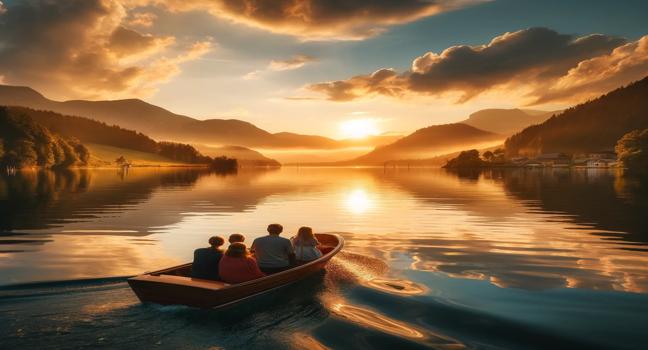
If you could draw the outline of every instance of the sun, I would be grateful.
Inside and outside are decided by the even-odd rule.
[[[340,123],[340,132],[343,137],[346,138],[358,139],[380,134],[376,120],[367,118],[368,119],[353,119],[344,121]]]

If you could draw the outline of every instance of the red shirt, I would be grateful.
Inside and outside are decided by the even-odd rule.
[[[240,258],[223,255],[219,263],[219,275],[221,280],[227,283],[240,283],[266,276],[259,268],[256,261],[253,257],[240,257]]]

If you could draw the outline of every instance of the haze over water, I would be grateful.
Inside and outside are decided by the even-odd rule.
[[[0,328],[0,342],[10,348],[36,345],[53,348],[158,346],[192,348],[223,347],[334,348],[349,347],[458,349],[463,348],[503,349],[548,348],[639,348],[647,341],[648,305],[648,192],[646,186],[606,170],[518,170],[457,174],[435,169],[332,168],[287,168],[271,171],[241,171],[236,175],[219,175],[196,169],[132,169],[127,175],[113,169],[76,170],[61,173],[28,171],[0,177]],[[249,245],[272,221],[283,224],[289,237],[302,225],[312,226],[316,232],[339,232],[346,240],[344,251],[332,260],[327,273],[224,310],[210,310],[140,305],[122,277],[190,261],[195,248],[205,246],[210,234],[245,233]],[[60,281],[46,284],[28,284],[43,281]]]

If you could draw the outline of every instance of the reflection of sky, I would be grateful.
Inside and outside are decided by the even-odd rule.
[[[209,174],[192,180],[190,185],[170,182],[161,187],[156,180],[161,174],[151,170],[137,169],[124,182],[155,183],[144,197],[120,204],[118,199],[107,204],[100,204],[92,193],[107,193],[106,188],[110,188],[114,197],[118,198],[120,186],[125,186],[115,174],[96,171],[89,189],[73,198],[75,204],[67,218],[55,218],[57,226],[44,230],[28,230],[35,234],[15,238],[37,240],[32,244],[4,244],[3,249],[28,251],[0,253],[3,284],[10,282],[132,274],[190,260],[194,248],[206,245],[207,238],[213,234],[228,235],[236,232],[245,234],[248,243],[265,232],[266,225],[275,221],[284,224],[286,236],[291,236],[300,226],[310,225],[318,232],[344,232],[347,242],[346,251],[383,259],[395,270],[408,269],[441,272],[447,276],[485,280],[494,285],[530,289],[564,287],[645,292],[648,288],[648,257],[644,251],[626,249],[628,242],[611,239],[615,234],[595,229],[592,225],[575,222],[573,217],[564,213],[544,211],[537,200],[517,199],[504,189],[499,178],[464,179],[435,170],[419,170],[383,173],[383,169],[305,169],[285,168],[280,171],[224,177]],[[52,209],[68,206],[64,192],[50,205]],[[91,206],[83,206],[84,200],[90,201]]]

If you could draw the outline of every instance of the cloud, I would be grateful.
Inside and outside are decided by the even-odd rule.
[[[282,60],[272,60],[267,68],[274,71],[294,70],[300,68],[309,63],[316,61],[316,58],[311,56],[305,55],[296,55],[288,59]]]
[[[603,93],[641,78],[648,74],[648,34],[635,42],[629,43],[614,49],[610,54],[600,56],[580,62],[577,66],[571,69],[552,86],[546,90],[536,92],[537,98],[535,104],[558,100],[563,100],[568,96],[575,96],[590,97],[588,93],[592,91],[599,93]]]
[[[347,80],[342,80],[313,84],[308,87],[312,91],[323,93],[331,100],[338,101],[350,101],[362,97],[370,95],[383,95],[395,97],[400,97],[405,94],[407,87],[407,78],[399,75],[392,68],[382,68],[368,75],[361,75],[353,77]]]
[[[157,84],[166,81],[173,75],[179,72],[178,64],[200,57],[212,45],[209,41],[188,45],[176,45],[179,52],[167,58],[167,48],[176,41],[173,37],[158,37],[137,32],[122,25],[127,17],[127,9],[120,1],[106,0],[26,0],[7,5],[4,13],[0,14],[0,72],[7,84],[28,85],[43,91],[55,98],[112,98],[120,96],[140,96],[154,92]]]
[[[465,102],[483,93],[497,89],[530,91],[526,98],[538,100],[548,91],[554,90],[552,100],[568,98],[567,91],[559,87],[579,76],[582,81],[594,79],[599,74],[606,75],[605,81],[614,82],[640,78],[648,72],[645,65],[645,39],[629,44],[625,39],[598,34],[579,36],[561,34],[546,28],[532,28],[499,35],[483,46],[452,46],[439,54],[430,52],[414,59],[410,70],[399,74],[391,69],[382,69],[368,75],[359,75],[349,79],[313,84],[307,87],[311,90],[325,94],[329,100],[347,101],[363,97],[381,95],[396,97],[406,97],[412,95],[440,95],[448,93],[461,93],[460,102]],[[581,95],[601,93],[604,84],[580,84]],[[621,69],[611,69],[614,62],[623,67],[625,79],[621,79]]]
[[[205,10],[217,17],[224,18],[275,33],[295,36],[305,40],[356,40],[368,38],[384,31],[387,27],[411,22],[443,12],[477,3],[484,2],[484,0],[363,0],[344,1],[334,0],[150,0],[173,11]]]
[[[157,18],[158,17],[154,13],[142,12],[138,12],[131,14],[127,24],[130,26],[147,28],[152,26]]]
[[[265,69],[259,69],[251,71],[241,77],[245,80],[254,80],[259,79],[261,75],[268,71],[285,71],[298,69],[310,63],[318,60],[316,58],[311,56],[300,54],[287,59],[277,60],[272,60]]]
[[[116,29],[113,32],[110,36],[106,47],[118,57],[140,56],[147,56],[161,51],[161,50],[174,43],[175,38],[171,37],[165,37],[161,38],[155,37],[149,34],[142,34],[136,31],[121,26]]]

